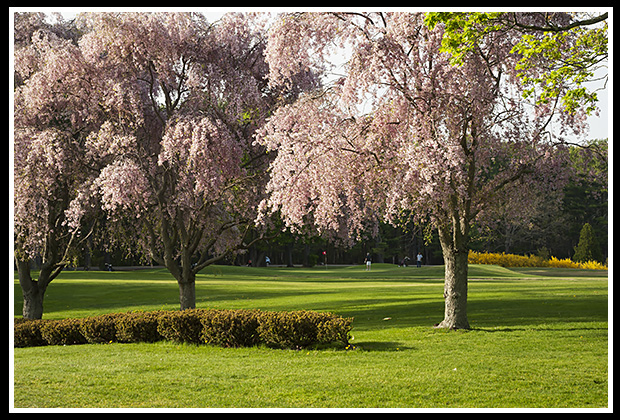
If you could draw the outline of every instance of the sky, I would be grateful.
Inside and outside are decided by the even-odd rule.
[[[601,81],[593,84],[598,90],[598,99],[599,115],[592,115],[588,117],[589,132],[580,139],[574,139],[579,142],[583,140],[608,138],[611,131],[611,122],[608,117],[613,106],[613,102],[609,103],[608,91],[612,89],[612,65],[610,64],[608,69],[609,79],[606,87]],[[264,11],[278,12],[283,10],[275,8],[258,8],[254,9],[229,7],[215,7],[211,8],[190,8],[191,11],[195,11],[202,12],[206,16],[208,21],[212,22],[218,20],[224,13],[232,11]],[[37,11],[43,11],[47,13],[59,11],[67,21],[74,18],[77,13],[88,11],[117,11],[122,9],[101,7],[93,8],[84,8],[57,7],[53,8],[37,8]],[[612,55],[613,49],[613,25],[610,24],[610,43],[609,45],[610,57],[609,63],[613,63]],[[153,8],[153,11],[179,11],[182,9]],[[123,11],[144,11],[144,8],[124,8]],[[613,12],[610,11],[610,23],[613,19]],[[36,11],[30,8],[29,11]]]

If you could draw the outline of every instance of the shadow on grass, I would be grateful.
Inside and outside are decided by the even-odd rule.
[[[197,307],[244,308],[257,308],[265,310],[310,310],[327,311],[353,318],[353,336],[358,331],[377,332],[383,330],[393,330],[374,341],[352,342],[354,346],[370,351],[393,351],[406,348],[405,344],[392,339],[407,332],[394,330],[425,327],[431,330],[433,325],[443,319],[444,309],[442,279],[432,278],[425,280],[409,278],[408,282],[425,283],[422,287],[394,286],[394,278],[386,286],[376,279],[372,279],[376,286],[369,287],[362,282],[359,287],[331,287],[334,282],[343,283],[342,279],[326,281],[315,278],[310,280],[317,285],[306,286],[302,280],[298,285],[277,283],[291,279],[284,277],[277,279],[264,279],[265,284],[236,279],[222,282],[197,282]],[[568,283],[542,280],[523,284],[518,278],[473,280],[468,305],[468,316],[474,332],[517,332],[531,330],[547,330],[568,331],[573,328],[569,323],[583,323],[583,329],[599,330],[606,334],[607,328],[596,328],[594,324],[608,322],[608,299],[606,286],[594,286],[587,280]],[[173,279],[162,274],[156,277],[157,281],[148,281],[149,273],[129,273],[125,282],[120,273],[67,273],[68,281],[55,281],[46,292],[44,318],[48,319],[70,316],[83,316],[136,309],[172,309],[178,307],[178,286]],[[15,315],[20,316],[22,307],[20,285],[15,283]],[[114,278],[112,282],[94,280]],[[91,280],[79,280],[86,275]]]
[[[510,332],[533,331],[554,331],[558,332],[563,331],[563,332],[570,331],[608,331],[608,327],[586,327],[566,328],[550,327],[545,325],[537,326],[521,327],[507,327],[485,328],[474,327],[469,331],[477,331],[490,333],[501,332]]]
[[[364,341],[357,343],[353,344],[356,348],[364,351],[381,352],[388,352],[408,350],[414,350],[415,348],[407,345],[401,342],[387,341]]]

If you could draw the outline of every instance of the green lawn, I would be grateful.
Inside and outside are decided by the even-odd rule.
[[[373,272],[365,272],[363,266],[303,269],[229,267],[217,266],[206,268],[197,278],[197,306],[216,308],[258,308],[268,310],[321,310],[354,317],[352,348],[293,351],[261,347],[236,349],[168,343],[61,346],[14,349],[14,407],[444,407],[608,407],[608,271],[552,269],[508,269],[495,266],[470,266],[469,307],[470,331],[442,331],[430,327],[443,318],[443,267],[401,268],[373,263]],[[178,286],[165,269],[127,272],[65,272],[50,285],[45,301],[45,319],[76,317],[135,309],[174,309],[178,307]],[[15,316],[21,314],[21,290],[15,280]]]

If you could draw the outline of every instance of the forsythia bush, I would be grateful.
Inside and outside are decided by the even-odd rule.
[[[588,261],[583,263],[579,263],[580,267],[580,268],[589,269],[608,269],[608,266],[600,263],[597,261]]]
[[[512,254],[500,253],[481,253],[469,250],[468,262],[471,264],[483,264],[498,265],[504,267],[544,267],[567,268],[598,269],[607,269],[607,266],[595,261],[590,261],[583,263],[578,263],[568,259],[559,259],[555,257],[551,257],[551,259],[547,260],[539,256],[534,255],[524,256]]]
[[[275,312],[255,310],[234,310],[195,309],[182,311],[154,311],[150,312],[136,311],[125,313],[109,314],[81,319],[45,320],[25,320],[16,318],[14,325],[14,347],[95,343],[130,342],[151,342],[165,340],[198,344],[210,344],[228,347],[253,346],[262,343],[270,347],[293,348],[301,348],[317,344],[329,344],[337,341],[347,346],[353,318],[345,318],[329,313],[320,313],[312,311]]]

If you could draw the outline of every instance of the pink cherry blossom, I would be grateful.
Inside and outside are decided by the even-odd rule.
[[[290,83],[290,75],[305,69],[323,70],[330,68],[324,62],[333,46],[348,46],[352,52],[346,64],[346,74],[323,90],[305,94],[294,104],[278,109],[257,136],[257,141],[278,155],[271,165],[271,178],[267,187],[270,195],[261,205],[261,215],[277,210],[289,228],[302,229],[312,224],[319,233],[348,240],[373,231],[380,219],[398,223],[412,218],[419,223],[430,223],[438,230],[446,265],[445,297],[446,303],[445,317],[440,326],[448,328],[469,328],[466,311],[467,295],[467,256],[471,226],[488,221],[489,210],[507,201],[520,202],[519,206],[503,207],[519,211],[535,194],[544,194],[547,188],[561,186],[565,179],[561,139],[548,130],[549,120],[563,121],[578,130],[577,119],[562,112],[559,106],[538,106],[524,101],[520,86],[513,75],[515,57],[510,54],[514,40],[509,34],[491,34],[485,46],[469,55],[461,67],[451,66],[448,55],[439,51],[443,33],[440,25],[431,31],[423,24],[423,14],[374,13],[308,13],[282,15],[270,30],[266,55],[270,68],[270,83],[275,86]],[[366,114],[359,111],[370,107],[371,111]]]
[[[179,282],[181,308],[195,307],[194,277],[199,270],[248,246],[257,202],[263,197],[268,160],[263,147],[254,143],[253,135],[276,106],[293,100],[303,88],[303,80],[315,80],[308,74],[291,84],[291,89],[268,88],[266,76],[269,69],[263,57],[266,41],[266,19],[260,14],[227,14],[219,22],[209,23],[202,14],[192,13],[80,13],[71,36],[63,37],[44,24],[42,15],[22,15],[17,20],[15,83],[15,226],[20,264],[48,249],[54,254],[49,266],[59,272],[66,263],[65,257],[78,235],[88,236],[97,215],[88,215],[100,209],[105,213],[108,239],[124,245],[126,249],[166,266]],[[62,251],[57,248],[60,237],[66,244]]]
[[[99,101],[107,117],[99,132],[89,137],[91,147],[99,153],[104,166],[97,181],[103,208],[109,215],[111,229],[124,232],[121,239],[130,239],[133,250],[167,267],[179,283],[181,308],[195,307],[195,274],[206,266],[226,257],[248,245],[247,234],[255,217],[256,202],[262,197],[266,165],[263,146],[253,144],[253,132],[263,124],[275,101],[264,80],[268,69],[263,57],[265,36],[264,19],[257,15],[230,14],[211,24],[199,13],[103,13],[85,15],[81,22],[91,30],[80,39],[79,45],[88,63],[102,75],[103,84]]]

